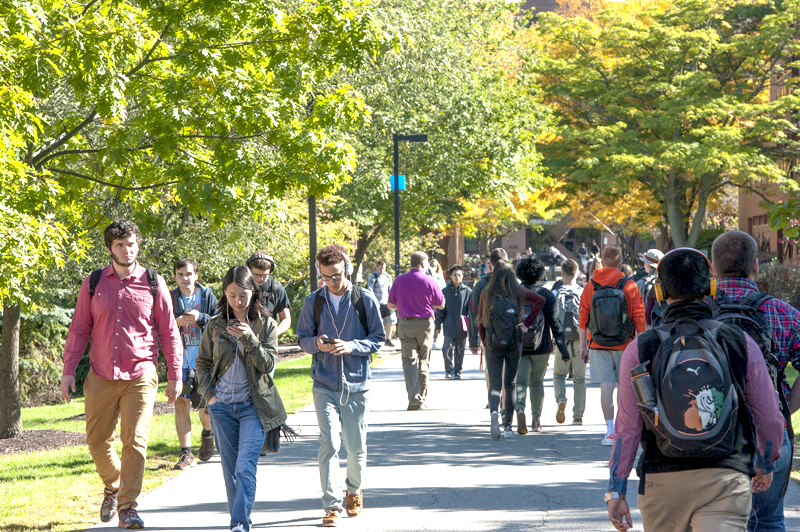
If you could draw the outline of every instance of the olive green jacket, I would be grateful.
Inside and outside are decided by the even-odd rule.
[[[265,433],[283,424],[287,417],[282,401],[271,375],[274,369],[277,352],[277,324],[272,318],[259,318],[252,324],[252,329],[243,336],[241,341],[244,346],[244,359],[247,378],[250,389],[250,395]],[[215,396],[215,387],[221,377],[228,369],[236,357],[236,338],[226,331],[227,321],[223,315],[217,315],[210,320],[204,331],[196,361],[196,374],[199,392],[207,402]]]

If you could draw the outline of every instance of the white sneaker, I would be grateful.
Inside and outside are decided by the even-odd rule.
[[[491,435],[492,439],[496,441],[499,440],[501,433],[499,422],[499,412],[491,412]]]
[[[240,524],[238,524],[232,528],[231,531],[232,532],[245,532],[245,531],[244,527]]]
[[[508,439],[516,437],[515,436],[515,435],[511,427],[512,426],[506,426],[503,433],[504,438]]]
[[[601,442],[601,445],[606,446],[613,446],[614,442],[614,435],[612,434],[607,434],[603,439]]]

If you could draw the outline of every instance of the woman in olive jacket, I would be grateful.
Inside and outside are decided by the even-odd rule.
[[[260,289],[247,266],[237,266],[229,269],[223,280],[223,296],[219,301],[219,312],[205,328],[196,362],[196,370],[199,392],[206,400],[221,461],[231,519],[231,532],[249,532],[251,524],[250,516],[255,500],[257,463],[268,432],[282,425],[286,418],[285,410],[271,376],[274,370],[277,351],[276,323],[260,305]]]

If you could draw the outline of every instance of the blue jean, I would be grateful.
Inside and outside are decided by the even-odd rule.
[[[752,510],[748,521],[747,532],[785,532],[783,503],[785,498],[779,496],[790,474],[791,452],[791,447],[788,433],[785,429],[781,449],[781,456],[775,464],[772,483],[768,491],[752,494]]]
[[[266,435],[259,420],[255,406],[251,400],[226,404],[218,400],[208,407],[217,447],[220,455],[231,521],[231,528],[240,523],[248,532],[252,523],[250,517],[254,504],[256,489],[256,476],[258,459],[264,443]]]
[[[368,391],[342,394],[319,388],[315,386],[313,390],[313,398],[320,432],[319,439],[320,446],[318,453],[320,480],[323,493],[322,500],[324,511],[333,508],[343,511],[343,490],[339,477],[339,450],[343,438],[347,457],[347,472],[345,482],[345,487],[348,493],[353,494],[359,491],[362,481],[362,472],[366,468],[367,454],[366,442],[368,426],[366,422],[366,415],[368,411]],[[346,398],[346,404],[340,404]]]
[[[505,389],[503,425],[507,426],[512,424],[516,400],[515,379],[521,355],[521,343],[518,348],[507,351],[495,351],[487,346],[485,350],[486,358],[486,368],[489,379],[489,394],[488,398],[490,413],[497,412],[499,407],[501,389]]]

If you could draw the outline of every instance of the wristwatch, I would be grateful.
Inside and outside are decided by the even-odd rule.
[[[610,491],[604,495],[604,500],[607,504],[610,500],[615,499],[621,499],[625,500],[626,496],[619,493],[615,491]]]

